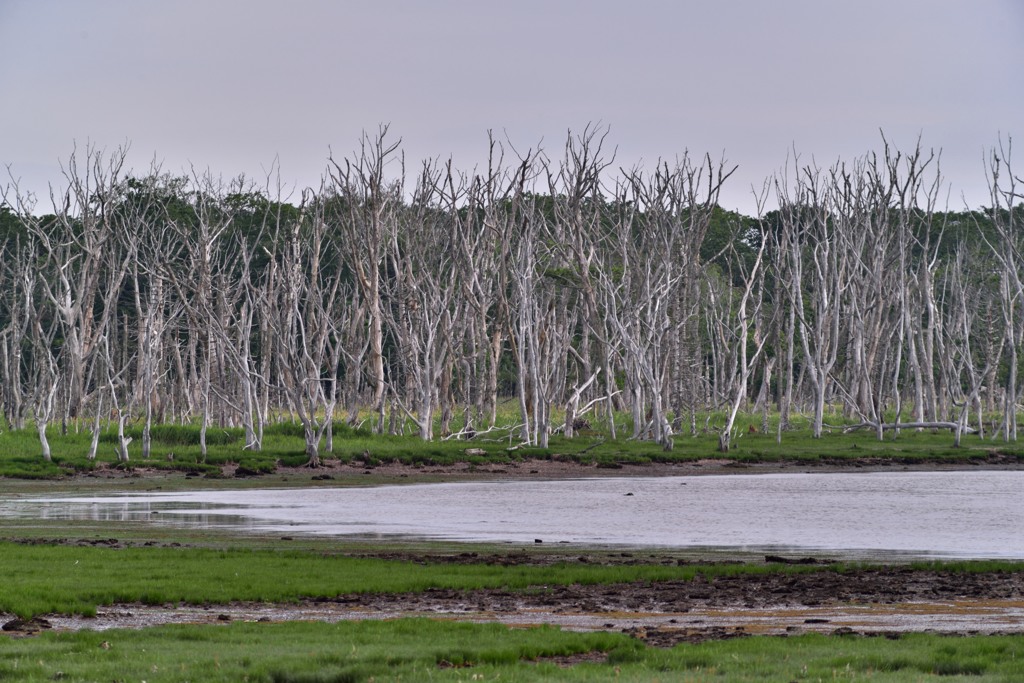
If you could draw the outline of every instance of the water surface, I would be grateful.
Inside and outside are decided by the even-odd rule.
[[[719,476],[602,478],[543,481],[468,482],[348,488],[280,489],[111,494],[100,497],[33,497],[0,499],[0,516],[57,520],[130,521],[270,533],[419,538],[445,540],[526,543],[558,543],[775,552],[833,553],[846,555],[891,553],[950,558],[1024,558],[1024,472],[988,471],[729,475]]]

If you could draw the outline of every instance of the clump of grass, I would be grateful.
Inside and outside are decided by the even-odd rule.
[[[200,446],[201,430],[198,425],[167,424],[155,424],[151,426],[150,435],[154,445],[167,447],[180,446]],[[239,428],[208,428],[206,432],[206,441],[208,446],[222,446],[240,443],[243,437],[243,431]],[[100,434],[100,443],[107,444],[117,443],[117,432],[109,427]],[[141,442],[143,430],[142,425],[132,425],[125,430],[125,434],[137,442]]]

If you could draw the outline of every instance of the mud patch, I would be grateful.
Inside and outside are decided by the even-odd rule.
[[[246,603],[201,606],[183,605],[118,605],[99,608],[95,617],[47,615],[44,619],[56,630],[138,628],[167,624],[223,624],[235,621],[336,621],[418,617],[479,622],[497,622],[518,628],[546,624],[579,631],[603,630],[627,633],[654,646],[754,635],[781,635],[807,632],[885,634],[927,631],[955,634],[996,633],[1024,633],[1024,572],[961,573],[895,566],[839,572],[828,568],[799,574],[748,575],[696,580],[580,586],[549,586],[540,591],[430,589],[421,593],[389,595],[347,595],[288,604]],[[16,630],[22,636],[34,631]]]
[[[591,652],[580,653],[572,655],[566,655],[542,657],[529,660],[523,660],[534,664],[550,663],[562,668],[570,668],[576,665],[584,663],[605,664],[609,661],[607,653],[599,651],[589,651]]]
[[[43,631],[53,628],[53,624],[48,620],[42,617],[37,616],[30,619],[25,619],[15,618],[5,622],[0,628],[4,632],[15,637],[21,637],[35,635]]]

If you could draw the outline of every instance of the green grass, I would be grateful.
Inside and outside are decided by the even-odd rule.
[[[706,577],[725,575],[812,572],[827,568],[842,571],[857,565],[776,565],[752,564],[678,565],[653,564],[611,565],[560,562],[548,565],[453,564],[443,561],[406,561],[351,557],[314,551],[153,547],[108,548],[42,544],[0,543],[0,611],[27,616],[51,613],[94,614],[97,606],[121,603],[165,604],[169,603],[222,604],[237,601],[283,602],[360,593],[409,593],[434,588],[459,589],[500,588],[515,590],[534,590],[553,585],[608,584],[641,581],[690,580],[699,575]],[[1024,562],[963,562],[952,564],[921,563],[921,567],[959,571],[1024,571]]]
[[[36,638],[0,642],[0,679],[27,681],[259,681],[274,682],[365,681],[725,681],[739,683],[770,681],[870,681],[880,683],[938,682],[1010,682],[1024,680],[1024,636],[980,636],[965,638],[910,634],[895,640],[844,636],[757,637],[657,649],[622,634],[565,632],[549,627],[523,629],[418,619],[377,622],[252,624],[247,622],[213,626],[167,626],[135,631],[48,633]],[[570,657],[589,654],[593,661],[571,664]]]
[[[392,461],[423,468],[466,462],[478,466],[495,466],[533,458],[566,460],[607,467],[628,464],[689,462],[709,458],[726,458],[742,463],[793,461],[807,465],[877,459],[894,464],[981,462],[993,455],[1024,462],[1024,445],[966,435],[961,448],[954,448],[949,432],[912,431],[887,432],[885,440],[879,442],[869,430],[844,434],[839,426],[819,439],[811,438],[809,430],[799,421],[778,443],[774,434],[751,433],[748,428],[761,425],[759,416],[745,416],[738,420],[733,450],[724,455],[717,451],[716,418],[709,421],[710,431],[693,436],[686,433],[675,435],[675,448],[667,453],[655,444],[622,438],[610,440],[599,424],[572,440],[554,434],[548,448],[522,447],[505,431],[468,441],[453,440],[425,442],[414,436],[371,435],[368,431],[337,424],[334,451],[322,456],[371,467]],[[242,430],[210,427],[207,434],[208,454],[204,459],[199,448],[199,428],[193,425],[155,425],[151,458],[141,458],[141,426],[132,424],[127,432],[133,437],[130,465],[216,476],[224,464],[237,464],[250,473],[271,473],[280,465],[297,466],[306,462],[301,428],[295,423],[286,421],[268,424],[261,452],[245,451]],[[84,425],[72,426],[65,435],[54,425],[49,432],[54,461],[48,464],[40,457],[38,438],[33,429],[0,432],[0,478],[51,479],[104,466],[116,466],[115,436],[109,427],[101,436],[97,461],[86,460],[90,436]],[[466,455],[466,448],[483,449],[488,455]],[[626,425],[620,425],[620,435],[628,433]]]
[[[615,566],[561,563],[540,566],[528,565],[459,564],[356,558],[309,551],[298,551],[155,547],[110,548],[39,544],[0,543],[0,610],[26,617],[38,614],[65,613],[95,614],[96,606],[130,602],[212,604],[240,601],[284,602],[357,593],[408,593],[434,588],[468,589],[485,588],[525,589],[554,585],[610,583],[637,581],[689,580],[699,574],[706,576],[784,571],[812,571],[819,567],[727,564],[707,566],[646,564]]]

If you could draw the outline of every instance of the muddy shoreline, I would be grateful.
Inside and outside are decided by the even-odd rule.
[[[565,629],[623,631],[657,646],[754,635],[787,635],[807,632],[878,635],[926,631],[955,635],[1024,633],[1024,572],[967,573],[896,566],[837,571],[824,567],[807,573],[701,578],[690,581],[640,582],[605,585],[546,586],[525,591],[432,589],[413,594],[381,595],[357,594],[308,600],[293,604],[237,603],[222,605],[164,605],[118,604],[99,608],[95,617],[51,615],[20,623],[8,615],[0,615],[9,636],[30,636],[46,630],[141,628],[166,624],[221,624],[237,621],[334,621],[415,617],[501,623],[520,627],[548,623]],[[473,559],[500,561],[498,557]]]
[[[93,471],[66,476],[50,483],[64,486],[123,479],[160,480],[179,480],[190,485],[206,486],[230,480],[260,485],[278,485],[283,481],[293,484],[358,485],[387,483],[500,479],[552,479],[606,477],[644,477],[795,473],[889,472],[898,471],[922,472],[933,471],[1024,471],[1024,462],[1012,457],[991,455],[987,458],[960,462],[903,462],[897,459],[882,457],[805,461],[741,462],[726,458],[711,458],[674,463],[600,463],[580,463],[568,458],[533,459],[481,465],[463,462],[449,465],[409,465],[395,462],[367,465],[356,461],[346,462],[328,458],[316,468],[278,466],[273,473],[256,474],[234,465],[224,465],[216,478],[192,475],[176,471],[147,467],[145,461],[136,461],[128,469],[104,464]]]

